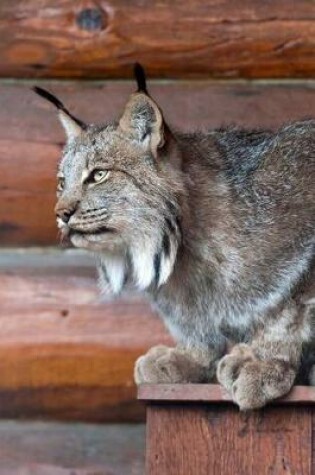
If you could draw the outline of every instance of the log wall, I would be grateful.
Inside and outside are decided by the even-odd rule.
[[[134,86],[131,76],[134,61],[142,62],[152,80],[149,84],[152,95],[159,103],[169,125],[186,130],[233,125],[274,128],[286,122],[313,116],[315,108],[315,12],[313,2],[306,0],[245,0],[241,1],[213,0],[151,0],[2,0],[0,4],[0,362],[0,417],[24,416],[107,421],[138,421],[143,419],[143,411],[135,399],[132,372],[134,360],[152,344],[171,342],[160,322],[153,318],[152,312],[144,302],[131,297],[124,301],[104,304],[98,302],[95,276],[90,262],[86,265],[49,249],[60,246],[53,211],[55,200],[55,173],[64,140],[54,109],[30,90],[33,85],[43,86],[59,96],[76,115],[89,122],[107,122],[117,118]]]
[[[0,9],[0,74],[5,77],[21,76],[25,77],[90,78],[114,78],[130,77],[131,66],[134,61],[140,61],[146,66],[151,76],[170,78],[195,77],[254,78],[313,77],[315,69],[313,58],[315,27],[314,21],[315,15],[313,3],[307,0],[292,1],[282,0],[245,0],[241,1],[215,0],[192,0],[186,3],[179,0],[154,0],[150,1],[128,0],[3,0]]]
[[[136,399],[133,378],[134,361],[150,347],[159,343],[173,344],[161,323],[145,301],[134,295],[112,302],[104,302],[97,289],[93,258],[79,252],[43,251],[0,252],[0,418],[43,417],[50,419],[113,422],[137,422],[145,420],[143,406]]]

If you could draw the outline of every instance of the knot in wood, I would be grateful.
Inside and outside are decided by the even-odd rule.
[[[87,31],[99,31],[105,28],[106,20],[105,16],[103,11],[97,8],[86,8],[79,12],[76,19],[76,22],[79,27],[80,28]]]

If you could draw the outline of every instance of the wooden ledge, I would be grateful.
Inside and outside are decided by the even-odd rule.
[[[295,386],[287,397],[276,401],[260,411],[241,412],[219,385],[144,385],[138,388],[139,399],[147,401],[146,448],[146,475],[211,474],[229,475],[233,474],[262,475],[269,473],[280,474],[288,473],[311,475],[315,475],[315,387]]]
[[[162,384],[158,385],[154,384],[144,384],[138,387],[138,399],[145,401],[158,401],[191,402],[205,402],[218,403],[233,402],[230,396],[220,385],[212,384]],[[315,404],[315,387],[301,386],[295,386],[288,395],[283,398],[277,399],[272,403],[284,405],[289,404]]]

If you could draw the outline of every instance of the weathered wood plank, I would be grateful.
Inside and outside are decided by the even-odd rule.
[[[10,246],[19,245],[43,245],[56,244],[58,240],[53,211],[55,199],[55,173],[63,139],[63,133],[57,121],[55,112],[51,106],[30,91],[30,84],[1,83],[0,91],[0,245]],[[251,127],[276,127],[285,122],[312,116],[315,109],[315,82],[267,84],[258,82],[250,83],[175,82],[166,84],[154,82],[150,86],[150,90],[161,106],[169,123],[184,130],[234,124]],[[79,84],[71,83],[62,84],[50,83],[44,84],[64,100],[77,115],[93,123],[109,121],[118,116],[130,92],[134,90],[134,83],[83,83]]]
[[[136,401],[136,392],[133,380],[133,368],[135,360],[151,346],[163,342],[172,343],[159,319],[154,318],[148,304],[132,296],[118,301],[102,303],[99,297],[92,263],[89,267],[85,256],[81,267],[79,253],[66,253],[64,265],[53,265],[45,262],[45,255],[36,252],[33,265],[27,266],[22,254],[11,265],[6,257],[0,268],[0,417],[14,418],[25,417],[99,421],[143,421],[144,413],[142,405]]]
[[[130,77],[131,65],[136,61],[143,62],[152,76],[159,77],[314,77],[315,14],[312,1],[289,2],[282,0],[253,1],[197,0],[186,2],[175,0],[143,2],[136,0],[106,0],[94,1],[82,0],[75,2],[68,0],[3,0],[0,7],[0,75],[8,77],[20,76],[29,77]]]
[[[144,426],[140,424],[108,425],[82,424],[31,422],[0,421],[0,475],[143,475],[144,461]]]
[[[26,465],[22,465],[14,469],[7,468],[7,467],[2,465],[0,468],[0,475],[120,475],[120,473],[118,472],[109,471],[105,468],[97,467],[89,468],[89,467],[81,469],[82,468],[64,468],[56,465],[38,464],[32,464]],[[143,474],[140,471],[138,475]]]
[[[220,404],[232,400],[231,396],[219,385],[215,384],[175,384],[177,385],[165,384],[156,385],[150,384],[145,384],[138,387],[138,399],[149,401],[183,401],[206,402],[216,403]],[[306,404],[315,404],[315,388],[306,386],[294,386],[290,393],[284,397],[273,401],[273,404],[280,404],[283,406],[297,403],[301,405]]]
[[[248,475],[284,474],[288,473],[306,475],[312,475],[311,456],[311,445],[312,417],[311,408],[303,406],[285,407],[268,407],[263,410],[249,413],[240,413],[237,408],[225,405],[215,405],[203,403],[160,403],[156,401],[149,405],[147,414],[146,475],[176,475],[180,474],[191,475],[205,475],[212,474],[229,475],[233,473]]]

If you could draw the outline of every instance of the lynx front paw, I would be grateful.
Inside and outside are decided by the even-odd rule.
[[[148,383],[155,384],[180,383],[197,383],[202,382],[205,380],[207,373],[206,368],[190,358],[188,354],[175,348],[171,348],[164,346],[157,346],[150,349],[147,354],[138,358],[135,365],[134,377],[136,384]]]
[[[218,381],[224,386],[231,395],[234,402],[239,405],[241,410],[247,410],[256,409],[262,407],[269,401],[282,396],[289,392],[294,382],[296,373],[287,362],[276,360],[265,361],[257,359],[252,352],[250,347],[246,345],[237,345],[230,354],[221,359],[218,365],[217,372]]]
[[[234,383],[238,377],[244,364],[250,361],[255,361],[256,358],[251,349],[248,345],[245,344],[235,345],[231,352],[231,353],[223,357],[220,361],[217,368],[217,378],[220,383],[231,393],[232,389]]]

